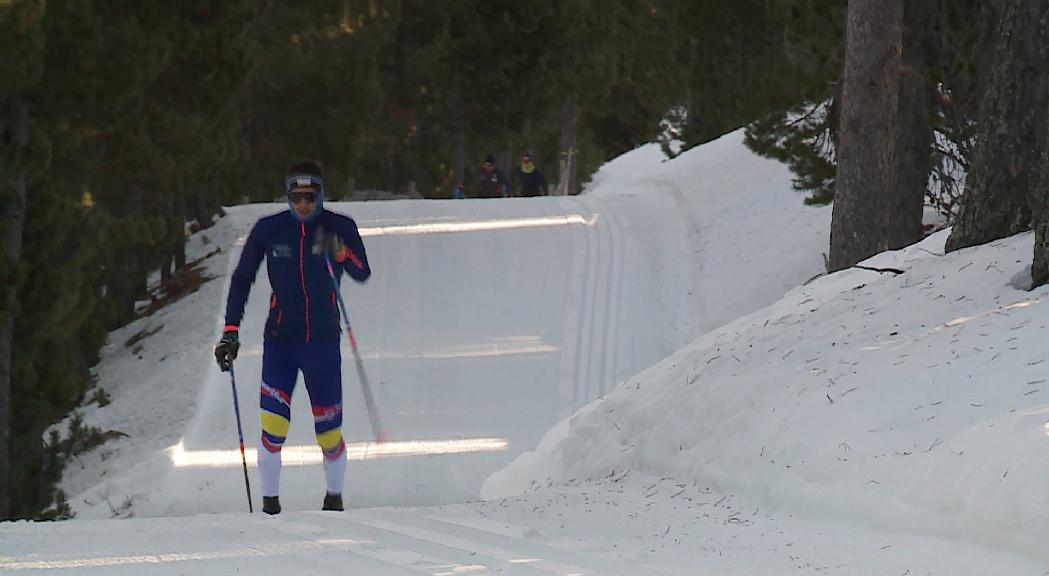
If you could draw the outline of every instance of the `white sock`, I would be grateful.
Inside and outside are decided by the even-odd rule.
[[[325,458],[323,464],[326,481],[326,488],[328,493],[338,494],[342,494],[347,466],[347,462],[345,450],[343,450],[337,458],[331,459]]]
[[[262,496],[267,497],[278,496],[279,490],[279,483],[281,468],[281,452],[271,452],[260,442],[257,449],[258,459],[258,468],[262,492]]]

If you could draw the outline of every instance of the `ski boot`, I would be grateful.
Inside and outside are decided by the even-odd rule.
[[[278,496],[267,497],[263,496],[263,506],[262,511],[267,514],[274,515],[281,513],[281,508]]]
[[[323,502],[322,511],[342,511],[344,510],[342,497],[341,494],[326,493]]]

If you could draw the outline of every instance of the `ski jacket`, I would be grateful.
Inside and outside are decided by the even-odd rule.
[[[341,264],[331,261],[337,279],[341,279],[343,270],[359,283],[367,280],[371,273],[363,243],[353,219],[323,209],[308,221],[302,221],[290,210],[259,219],[250,233],[230,282],[225,321],[227,329],[238,328],[243,317],[246,302],[262,259],[266,259],[268,276],[272,291],[264,335],[264,339],[290,343],[338,341],[341,332],[340,315],[335,288],[327,267],[325,238],[337,234],[349,250],[349,257]]]
[[[515,167],[513,173],[513,178],[515,185],[514,196],[536,196],[548,194],[548,185],[544,175],[539,169],[534,168],[530,171],[525,171],[519,167]]]
[[[479,197],[486,198],[495,198],[507,196],[507,183],[503,173],[498,167],[494,167],[490,170],[482,168],[478,171],[479,191]]]

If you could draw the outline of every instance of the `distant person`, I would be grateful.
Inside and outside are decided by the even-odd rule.
[[[490,154],[485,157],[484,162],[477,174],[479,186],[479,192],[478,197],[485,198],[495,198],[506,197],[508,194],[508,184],[503,172],[496,165],[494,155]]]
[[[454,191],[453,194],[454,199],[464,199],[466,196],[466,183],[461,181]]]
[[[527,197],[544,195],[548,195],[548,185],[545,176],[535,165],[532,153],[525,153],[520,160],[519,166],[515,167],[512,173],[513,196],[523,196]]]
[[[321,510],[343,510],[342,494],[346,467],[345,445],[341,431],[343,414],[340,341],[340,313],[326,255],[332,262],[337,279],[345,272],[357,282],[365,282],[371,273],[364,246],[353,219],[323,209],[324,183],[322,166],[316,161],[304,160],[292,165],[286,173],[285,188],[289,210],[259,219],[250,232],[230,281],[223,335],[213,351],[221,371],[230,370],[239,350],[239,331],[250,289],[261,261],[265,258],[270,286],[269,312],[264,331],[260,402],[262,430],[258,451],[258,466],[265,514],[278,514],[281,510],[278,495],[282,449],[290,427],[290,406],[298,374],[301,370],[312,408],[316,440],[322,450],[326,489]]]

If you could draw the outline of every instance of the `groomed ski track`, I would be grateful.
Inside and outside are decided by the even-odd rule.
[[[358,221],[375,274],[365,286],[344,281],[343,292],[380,412],[391,441],[491,438],[509,441],[507,451],[426,457],[369,459],[349,466],[348,498],[355,506],[432,504],[463,501],[477,496],[482,480],[521,451],[531,449],[547,429],[638,371],[658,361],[695,337],[700,323],[690,292],[698,280],[689,274],[687,226],[676,215],[672,197],[613,196],[453,202],[417,201],[329,204],[328,208],[350,214]],[[261,368],[261,329],[267,310],[268,286],[263,269],[253,289],[242,331],[242,352],[237,364],[240,404],[246,412],[244,436],[253,445],[258,436],[257,385]],[[227,376],[209,369],[197,416],[183,439],[187,452],[225,448],[232,433]],[[345,434],[348,442],[366,442],[371,436],[351,352],[344,342]],[[286,468],[281,496],[286,508],[314,509],[316,467]],[[312,420],[301,381],[295,397],[289,444],[312,445]],[[173,501],[163,515],[238,510],[237,499],[179,501]],[[229,219],[240,244],[255,220],[282,207],[267,205],[234,208]],[[660,295],[645,294],[653,276],[671,278]],[[206,476],[198,482],[219,481],[211,470],[184,472]],[[230,269],[240,253],[237,246],[230,256]]]
[[[120,515],[139,517],[140,528],[128,533],[117,520],[81,520],[55,525],[22,525],[22,531],[78,544],[60,551],[28,546],[23,556],[0,558],[0,569],[86,574],[191,573],[205,563],[209,570],[237,569],[258,574],[278,573],[281,565],[297,573],[456,574],[482,566],[506,574],[632,574],[610,558],[530,541],[527,526],[481,521],[455,526],[418,512],[376,506],[428,506],[477,500],[483,479],[535,444],[552,425],[694,338],[703,324],[695,307],[692,226],[678,199],[668,196],[561,197],[500,200],[327,203],[327,208],[356,218],[375,273],[364,286],[344,279],[342,290],[391,442],[494,437],[509,442],[505,451],[369,459],[349,463],[346,514],[316,513],[324,485],[319,465],[285,466],[282,478],[283,515],[271,518],[259,514],[256,471],[250,470],[256,513],[249,517],[238,454],[235,466],[171,467],[166,477]],[[235,452],[236,436],[228,376],[206,365],[195,413],[180,443],[185,453]],[[264,264],[253,287],[241,333],[242,349],[236,365],[245,441],[251,451],[259,437],[258,400],[263,326],[268,308],[269,291]],[[210,234],[227,259],[225,285],[250,228],[258,218],[287,208],[279,203],[233,207]],[[343,344],[345,435],[349,443],[371,440],[350,346]],[[313,445],[312,420],[301,379],[294,400],[288,445]],[[210,319],[219,333],[225,306],[225,287]],[[666,278],[661,294],[648,294],[651,277]],[[104,535],[115,528],[122,535],[117,542]],[[210,526],[224,525],[217,539]]]

